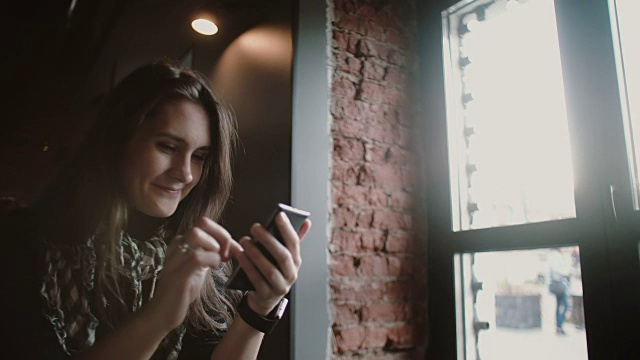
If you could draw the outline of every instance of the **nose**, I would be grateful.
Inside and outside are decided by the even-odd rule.
[[[177,157],[174,161],[172,172],[172,176],[182,183],[187,184],[191,183],[194,180],[192,171],[190,158]]]

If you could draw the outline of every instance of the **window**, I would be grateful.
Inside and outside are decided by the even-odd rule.
[[[634,0],[464,0],[440,0],[420,4],[421,59],[425,105],[425,124],[419,143],[423,144],[426,202],[428,218],[429,334],[428,358],[445,359],[623,359],[640,358],[636,333],[628,330],[637,328],[640,317],[640,205],[639,163],[640,155],[640,46],[634,36],[640,32],[634,17],[640,10],[640,3]],[[550,293],[557,272],[551,270],[559,256],[571,263],[566,299]],[[565,327],[558,329],[557,311],[566,300]]]
[[[447,114],[451,179],[451,190],[456,203],[452,205],[455,230],[466,230],[575,217],[574,184],[561,63],[553,1],[510,1],[472,1],[443,12],[444,51],[447,93]]]
[[[633,36],[640,33],[640,24],[635,19],[634,15],[640,13],[640,2],[628,0],[610,0],[611,19],[614,51],[615,53],[621,104],[626,141],[630,175],[631,179],[634,205],[635,210],[640,210],[640,179],[639,175],[640,163],[640,67],[640,44]]]

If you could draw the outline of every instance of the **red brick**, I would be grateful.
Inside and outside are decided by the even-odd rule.
[[[361,316],[362,322],[368,322],[385,323],[403,321],[408,320],[410,315],[409,306],[405,303],[377,303],[364,306],[361,310]]]
[[[368,228],[372,226],[372,223],[374,219],[374,210],[370,209],[364,209],[359,212],[357,217],[356,226],[360,228]]]
[[[349,42],[349,34],[343,31],[338,30],[334,29],[332,32],[333,39],[334,41],[333,46],[339,49],[343,50],[347,50]]]
[[[359,34],[365,34],[367,24],[367,20],[359,16],[352,15],[339,10],[334,11],[334,26],[340,29],[343,29],[355,32]]]
[[[339,77],[334,79],[332,87],[332,92],[333,96],[338,95],[349,97],[354,97],[356,93],[356,85],[350,80],[343,77]]]
[[[330,279],[329,285],[331,290],[332,300],[337,302],[344,301],[361,301],[365,300],[373,302],[378,301],[406,300],[418,295],[413,293],[415,286],[414,282],[410,280],[378,281],[373,281],[370,279],[364,279],[360,278],[353,281]]]
[[[358,174],[358,184],[365,185],[376,185],[388,188],[393,188],[402,187],[406,182],[404,173],[401,169],[395,168],[389,166],[370,163],[367,163],[360,167]]]
[[[361,345],[365,337],[365,329],[358,327],[344,329],[338,330],[334,330],[334,336],[336,343],[338,353],[339,352],[353,351],[361,348]]]
[[[378,57],[380,52],[379,47],[373,40],[365,38],[360,38],[354,45],[354,50],[353,54],[358,57]]]
[[[332,253],[340,252],[344,252],[357,253],[361,248],[361,238],[362,234],[359,232],[349,230],[333,229],[332,237],[330,241],[329,248]]]
[[[373,220],[371,226],[378,229],[389,230],[407,230],[411,228],[411,216],[408,214],[387,209],[381,209],[375,211],[373,215]]]
[[[400,107],[408,106],[408,101],[407,96],[404,90],[399,89],[392,87],[388,87],[386,93],[386,94],[381,101],[386,104],[390,104],[395,106]]]
[[[356,211],[350,208],[343,207],[339,207],[334,209],[333,213],[334,217],[333,221],[336,226],[351,227],[355,227],[357,218],[358,215]]]
[[[335,9],[340,10],[347,13],[355,14],[356,8],[356,2],[358,1],[352,0],[335,0],[333,1],[334,7]]]
[[[356,10],[355,14],[362,17],[366,18],[370,20],[376,21],[378,16],[379,11],[380,10],[375,8],[369,4],[365,3],[362,1],[360,1]]]
[[[360,175],[361,167],[349,162],[334,159],[332,166],[332,181],[338,181],[344,183],[356,183]]]
[[[407,76],[408,74],[394,67],[387,67],[387,69],[384,78],[383,78],[387,85],[398,88],[402,88],[406,87],[407,83]]]
[[[388,197],[387,193],[383,189],[377,188],[371,188],[368,195],[368,202],[371,206],[386,207],[388,204]]]
[[[385,38],[385,28],[381,25],[377,23],[369,21],[367,25],[365,35],[369,38],[379,42],[383,42]]]
[[[386,8],[383,3],[379,3],[379,5],[375,7],[369,4],[361,3],[357,9],[356,14],[382,25],[385,25],[389,23],[389,14]]]
[[[364,250],[379,251],[383,249],[385,243],[386,237],[384,233],[378,231],[372,230],[369,230],[361,232],[361,248]]]
[[[335,138],[333,144],[333,149],[334,155],[341,159],[345,160],[352,161],[364,160],[365,151],[365,147],[363,143],[359,140],[339,138]]]
[[[423,253],[412,234],[412,188],[415,183],[415,156],[412,152],[411,139],[413,119],[421,116],[419,106],[421,100],[413,95],[418,86],[414,78],[417,68],[417,57],[412,53],[417,37],[415,2],[383,0],[333,0],[332,35],[330,62],[334,67],[330,96],[331,133],[333,137],[332,202],[332,235],[329,244],[329,284],[334,323],[335,347],[329,358],[339,360],[357,358],[380,360],[424,358],[419,349],[424,348],[424,339],[417,337],[422,324],[398,324],[409,320],[421,322],[426,314],[414,309],[422,309],[425,295]]]
[[[378,360],[416,360],[425,358],[423,354],[421,353],[422,349],[408,348],[401,349],[394,349],[394,351],[388,353],[380,351],[370,351],[363,355],[359,354],[355,355],[351,352],[336,354],[331,355],[330,360],[351,360],[355,359]]]
[[[330,112],[331,116],[335,119],[340,119],[344,118],[345,114],[345,107],[347,103],[351,99],[340,96],[332,96],[330,103]]]
[[[360,315],[359,306],[351,304],[332,305],[333,323],[340,327],[345,327],[354,325],[360,323]]]
[[[369,139],[388,144],[393,144],[396,137],[396,130],[392,126],[372,124],[368,124],[370,125],[362,129],[361,135]]]
[[[356,270],[353,257],[346,255],[335,255],[330,258],[329,273],[333,276],[353,276],[357,274]]]
[[[359,87],[358,98],[359,100],[375,102],[376,103],[383,103],[387,98],[389,89],[385,89],[382,85],[371,82],[366,80],[361,83]]]
[[[371,43],[367,43],[367,49],[369,52],[369,56],[373,56],[377,58],[386,62],[388,63],[391,50],[388,46],[380,44]],[[358,49],[361,50],[360,46]]]
[[[410,154],[405,150],[401,148],[397,147],[390,147],[387,156],[387,161],[389,164],[402,165],[406,165],[410,163]]]
[[[407,61],[407,55],[400,51],[394,50],[389,50],[387,56],[386,60],[391,64],[396,65],[400,67],[406,67],[408,62]]]
[[[360,186],[354,185],[342,185],[338,186],[334,186],[332,190],[334,203],[335,204],[340,206],[345,205],[363,205],[367,204],[366,196],[367,197],[368,188]]]
[[[380,349],[384,347],[387,342],[388,336],[388,330],[384,328],[372,327],[374,328],[365,328],[365,339],[361,347],[363,349],[369,349],[367,350],[376,349]]]
[[[344,106],[344,116],[356,119],[360,122],[367,123],[375,122],[374,123],[382,122],[384,112],[379,104],[372,104],[367,102],[354,99],[350,99],[341,104]]]
[[[406,209],[410,209],[412,205],[413,199],[413,195],[410,193],[401,190],[397,190],[390,193],[389,198],[389,206],[392,208]]]
[[[416,326],[410,325],[404,325],[395,328],[389,329],[388,336],[389,342],[389,346],[392,348],[411,345],[415,343],[415,336],[417,332],[416,330]]]
[[[362,73],[365,78],[376,80],[382,80],[385,75],[385,68],[381,66],[370,61],[364,61],[362,69]]]
[[[387,162],[387,152],[389,151],[389,147],[386,145],[382,145],[374,143],[369,143],[365,145],[366,154],[365,152],[365,159],[370,162],[378,164],[383,164]]]
[[[405,253],[410,252],[413,248],[413,237],[409,233],[405,232],[394,231],[394,232],[388,234],[386,239],[385,250],[390,253]]]
[[[335,56],[336,72],[343,72],[355,76],[360,76],[362,69],[363,62],[360,60],[348,55],[344,52],[338,52]]]
[[[385,36],[385,42],[388,44],[394,45],[396,47],[404,50],[407,51],[406,46],[407,42],[405,38],[399,31],[392,29],[386,29]]]
[[[332,131],[333,135],[337,135],[346,137],[351,138],[361,138],[366,128],[363,124],[354,119],[334,119],[332,126]],[[393,139],[393,134],[391,134],[390,138]],[[383,136],[380,134],[374,134],[376,135]]]
[[[363,256],[360,260],[357,270],[358,275],[374,277],[379,276],[399,276],[401,273],[401,267],[398,261],[395,261],[389,257],[379,256]]]

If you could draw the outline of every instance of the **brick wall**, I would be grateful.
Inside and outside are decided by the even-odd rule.
[[[413,213],[415,175],[410,141],[413,118],[419,113],[415,99],[417,59],[415,47],[416,33],[415,5],[413,1],[383,0],[328,0],[331,32],[330,61],[332,68],[330,101],[333,145],[331,190],[332,196],[332,234],[329,246],[330,258],[330,308],[332,320],[332,359],[360,358],[373,359],[416,359],[424,357],[426,295],[424,246],[414,230]]]

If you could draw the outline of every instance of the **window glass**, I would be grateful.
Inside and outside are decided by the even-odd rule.
[[[464,1],[442,13],[445,76],[447,103],[447,118],[453,219],[452,230],[457,231],[538,222],[575,217],[574,180],[554,5],[553,0]]]
[[[500,360],[525,359],[548,359],[583,360],[588,358],[585,325],[579,247],[570,247],[457,254],[454,259],[456,279],[456,298],[458,333],[458,359],[471,360],[483,359]]]
[[[610,0],[610,11],[614,46],[617,63],[618,78],[627,148],[631,177],[633,200],[635,210],[640,210],[640,178],[639,174],[640,164],[640,44],[637,40],[637,36],[640,32],[640,23],[634,18],[640,11],[640,2],[636,0]]]

